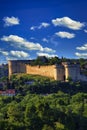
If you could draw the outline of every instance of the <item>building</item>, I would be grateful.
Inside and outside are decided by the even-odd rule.
[[[83,81],[87,81],[87,77],[86,76],[81,74],[80,71],[80,65],[78,64],[73,64],[69,62],[63,62],[62,64],[56,65],[58,64],[54,65],[50,65],[40,66],[41,65],[36,66],[32,66],[28,64],[27,65],[25,61],[15,60],[17,61],[8,61],[9,79],[10,78],[12,74],[22,73],[31,74],[46,76],[52,78],[56,80],[63,81],[68,81],[66,80],[70,77],[73,81],[77,81],[79,80]]]
[[[5,96],[15,96],[16,94],[14,89],[9,89],[5,91],[2,91],[1,89],[0,94],[0,95]]]

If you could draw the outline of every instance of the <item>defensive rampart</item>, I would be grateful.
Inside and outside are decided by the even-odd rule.
[[[55,65],[43,66],[34,66],[26,65],[26,73],[28,74],[32,74],[45,76],[50,77],[56,79],[56,75],[55,72],[56,74],[56,69]]]
[[[31,74],[45,76],[52,78],[56,79],[54,80],[64,81],[65,79],[65,81],[69,78],[67,77],[72,77],[70,78],[74,81],[80,80],[85,81],[87,81],[87,77],[83,75],[80,74],[80,65],[76,64],[72,64],[65,62],[67,63],[63,63],[60,65],[50,65],[38,66],[40,65],[36,66],[32,66],[28,64],[25,63],[25,61],[10,61],[8,62],[9,74],[9,78],[10,78],[12,74],[22,73]]]

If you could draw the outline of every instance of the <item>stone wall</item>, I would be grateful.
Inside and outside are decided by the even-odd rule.
[[[75,64],[70,65],[68,64],[66,65],[65,66],[65,76],[67,81],[68,77],[71,77],[72,79],[72,80],[76,81],[74,80],[79,80],[80,72],[80,66]]]
[[[55,80],[64,81],[65,79],[65,70],[64,66],[60,65],[55,65]]]
[[[56,69],[55,71],[55,65],[43,66],[34,66],[26,65],[26,73],[28,74],[32,74],[45,76],[50,77],[55,79],[55,73]]]
[[[12,74],[21,73],[26,73],[26,65],[25,64],[20,62],[21,61],[8,61],[8,65],[9,77],[9,79]]]
[[[28,64],[26,64],[22,61],[9,61],[8,63],[9,75],[9,79],[12,74],[20,73],[24,73],[38,75],[46,76],[52,78],[54,78],[56,80],[63,81],[68,79],[69,76],[70,78],[71,76],[72,80],[76,81],[78,80],[87,81],[87,76],[81,75],[80,72],[80,66],[77,64],[64,63],[61,65],[55,65],[39,66],[32,66]]]
[[[87,81],[87,76],[83,75],[80,75],[79,78],[80,81]]]

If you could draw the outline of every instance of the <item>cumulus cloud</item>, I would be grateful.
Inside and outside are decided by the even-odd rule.
[[[10,55],[16,57],[21,58],[25,58],[29,57],[29,54],[23,51],[17,51],[11,50],[10,53]]]
[[[78,21],[72,20],[72,19],[68,17],[65,17],[61,18],[57,18],[52,20],[53,25],[56,26],[61,26],[66,27],[73,30],[80,30],[83,26],[84,28],[85,24]]]
[[[50,48],[46,47],[44,48],[44,52],[53,53],[57,52],[56,51]]]
[[[62,31],[55,33],[56,35],[62,38],[66,38],[70,39],[75,37],[75,34],[67,32],[60,32]]]
[[[11,59],[15,60],[18,59],[24,59],[29,58],[30,55],[27,53],[23,51],[19,51],[15,50],[17,51],[12,50],[10,51],[6,51],[0,50],[0,52],[4,57],[5,55],[6,60]]]
[[[84,44],[84,45],[80,47],[76,47],[77,50],[86,51],[87,49],[87,44]]]
[[[48,57],[48,58],[57,56],[57,55],[45,53],[37,52],[37,55],[40,56],[44,56]]]
[[[77,52],[74,54],[80,58],[87,58],[87,53],[79,53]]]
[[[10,35],[8,36],[3,36],[1,39],[1,40],[6,42],[11,43],[12,46],[18,47],[22,49],[32,50],[36,50],[48,52],[48,51],[53,53],[56,51],[52,49],[47,47],[43,48],[43,46],[39,43],[30,42],[23,38],[16,35]]]
[[[41,26],[38,26],[38,29],[40,29],[44,27],[45,28],[46,28],[51,25],[48,23],[43,22],[39,25]]]
[[[77,50],[81,51],[81,53],[78,52],[75,53],[76,56],[83,58],[87,58],[87,53],[82,53],[83,52],[87,52],[87,42],[86,44],[82,45],[84,46],[76,47]]]
[[[47,28],[49,25],[50,27],[50,24],[45,22],[43,22],[38,26],[34,26],[30,27],[30,30],[35,31],[33,30],[38,29]]]
[[[5,56],[8,56],[10,54],[6,51],[0,50],[0,53]]]
[[[9,26],[18,25],[19,23],[19,19],[15,17],[11,16],[13,17],[4,17],[3,20],[5,22],[4,26]]]

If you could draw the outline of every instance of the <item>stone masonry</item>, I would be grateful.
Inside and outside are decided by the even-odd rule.
[[[65,62],[60,65],[54,65],[38,66],[32,66],[28,64],[24,64],[26,63],[22,61],[21,63],[20,59],[18,62],[18,60],[16,61],[8,61],[9,74],[9,78],[10,78],[12,74],[24,73],[28,74],[32,74],[46,76],[52,78],[56,80],[63,81],[67,81],[67,80],[70,76],[72,80],[75,81],[81,80],[83,81],[87,81],[87,77],[85,75],[81,75],[80,72],[80,65],[78,64],[71,64],[67,62]]]

